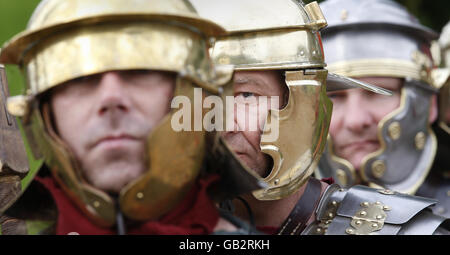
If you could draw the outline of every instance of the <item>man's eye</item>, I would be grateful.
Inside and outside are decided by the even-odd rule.
[[[337,93],[330,93],[326,95],[331,99],[335,99],[342,98],[345,96],[343,94]]]
[[[246,98],[250,97],[255,96],[255,94],[250,92],[243,92],[241,93],[244,98]]]

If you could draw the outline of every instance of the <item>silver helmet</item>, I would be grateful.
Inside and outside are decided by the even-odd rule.
[[[381,186],[401,192],[414,194],[425,179],[432,165],[436,153],[437,141],[428,121],[432,95],[438,91],[432,77],[434,64],[430,51],[431,41],[437,38],[437,34],[419,23],[404,7],[392,1],[384,0],[329,0],[320,4],[329,26],[322,31],[324,49],[329,71],[354,78],[365,77],[392,77],[404,79],[399,107],[384,117],[378,124],[378,139],[380,143],[380,149],[365,156],[358,174],[350,162],[334,154],[331,136],[328,137],[328,145],[316,172],[317,177],[333,177],[340,185],[348,187],[354,185],[359,178],[373,187]]]

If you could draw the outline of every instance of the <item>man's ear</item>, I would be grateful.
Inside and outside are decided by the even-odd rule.
[[[429,114],[429,123],[432,123],[436,121],[438,114],[437,96],[438,95],[432,95],[431,98]]]

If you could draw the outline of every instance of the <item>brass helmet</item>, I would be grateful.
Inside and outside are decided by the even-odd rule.
[[[404,85],[402,89],[400,106],[382,119],[378,125],[378,138],[381,148],[365,157],[358,174],[351,163],[333,153],[332,138],[328,138],[328,145],[316,172],[318,177],[333,177],[341,186],[348,187],[357,184],[359,178],[375,188],[380,186],[404,193],[414,194],[425,179],[435,158],[437,142],[428,120],[432,94],[437,92],[437,86],[432,74],[435,66],[430,49],[432,40],[437,39],[437,34],[430,29],[423,26],[401,5],[389,0],[329,0],[321,3],[321,7],[330,24],[322,33],[325,53],[327,57],[328,69],[339,74],[355,78],[368,76],[373,77],[395,77],[404,79]]]
[[[332,105],[326,94],[327,89],[332,90],[353,87],[363,87],[381,93],[386,92],[368,84],[361,83],[332,74],[328,74],[325,65],[319,30],[327,25],[318,4],[314,2],[305,6],[301,1],[291,0],[249,0],[245,1],[233,0],[224,1],[192,0],[193,5],[201,16],[210,19],[227,29],[228,35],[217,38],[211,53],[214,60],[218,65],[234,65],[236,71],[245,70],[272,70],[277,69],[285,71],[286,84],[289,90],[289,102],[282,110],[271,110],[267,121],[279,121],[279,138],[274,141],[265,141],[266,129],[264,130],[260,146],[262,151],[273,158],[273,168],[264,180],[269,187],[252,192],[258,200],[274,200],[283,198],[297,191],[308,179],[312,173],[323,150],[328,130],[331,115]]]
[[[111,226],[115,224],[117,210],[121,210],[127,218],[138,220],[156,219],[170,210],[180,201],[198,176],[205,156],[205,131],[197,132],[175,132],[171,127],[171,117],[174,112],[174,108],[149,135],[147,140],[149,163],[149,171],[122,189],[119,196],[119,209],[117,209],[113,199],[105,192],[93,187],[82,177],[79,165],[67,145],[58,137],[50,121],[48,101],[42,100],[48,91],[64,82],[80,77],[114,70],[147,69],[170,71],[177,74],[177,84],[174,94],[187,96],[193,101],[195,87],[200,87],[213,94],[219,94],[221,87],[231,79],[232,69],[216,70],[208,53],[210,38],[221,34],[225,31],[219,26],[198,16],[189,1],[169,0],[160,1],[126,0],[43,0],[35,10],[25,31],[19,34],[6,44],[0,53],[0,63],[19,65],[26,76],[28,88],[25,95],[8,99],[8,108],[11,113],[20,117],[27,131],[27,136],[37,157],[41,152],[51,172],[63,189],[82,211],[98,224],[104,226]]]

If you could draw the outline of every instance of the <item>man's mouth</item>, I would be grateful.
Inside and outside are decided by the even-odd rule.
[[[376,140],[365,140],[361,141],[356,141],[348,143],[342,146],[341,145],[341,150],[357,152],[355,151],[365,149],[371,148],[369,149],[378,148],[379,146],[379,142]]]
[[[105,136],[98,140],[92,147],[102,147],[106,149],[112,149],[124,147],[132,143],[140,142],[140,139],[128,134],[120,134],[118,135],[111,135]]]

